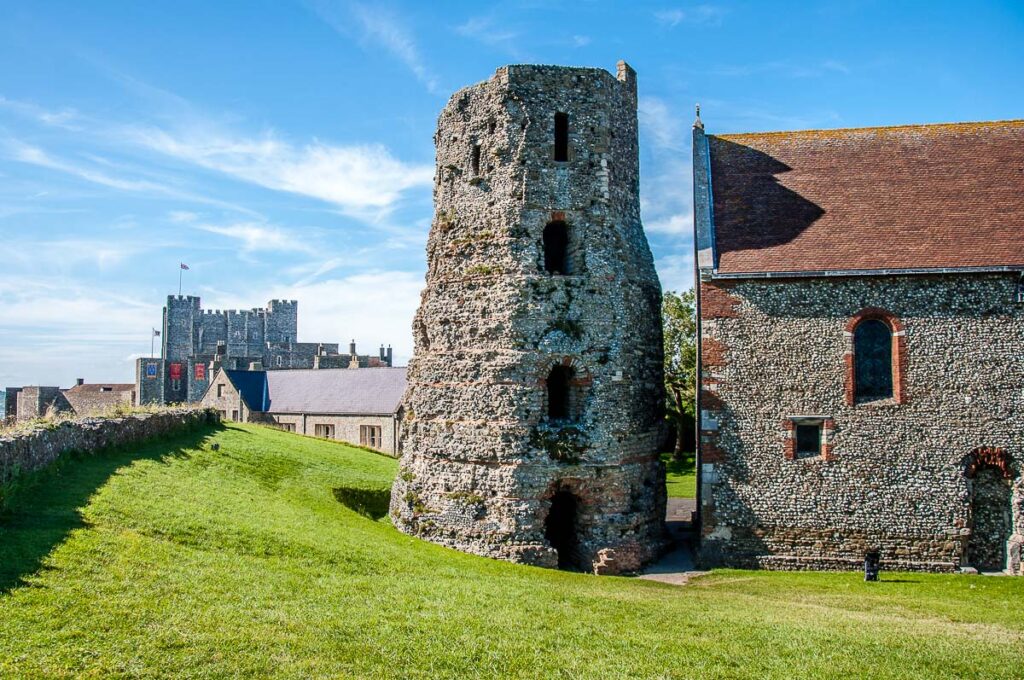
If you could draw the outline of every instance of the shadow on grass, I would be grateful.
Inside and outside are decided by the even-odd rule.
[[[46,557],[74,530],[86,526],[81,511],[95,492],[119,469],[139,460],[165,460],[186,455],[186,451],[197,447],[223,427],[214,425],[205,425],[193,430],[133,445],[112,448],[89,454],[74,452],[63,455],[52,464],[21,479],[0,517],[0,596],[24,584],[24,577],[38,571]]]
[[[388,514],[390,502],[390,489],[351,487],[342,487],[333,489],[333,493],[337,501],[355,512],[375,520],[379,520]]]

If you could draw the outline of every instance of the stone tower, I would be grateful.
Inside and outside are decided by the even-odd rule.
[[[660,321],[660,287],[639,217],[636,72],[620,61],[617,78],[602,69],[507,65],[489,80],[457,92],[440,115],[436,137],[435,215],[427,246],[427,283],[414,323],[415,357],[410,363],[401,469],[392,493],[391,516],[400,530],[464,551],[522,563],[606,573],[632,572],[658,553],[663,545],[664,473],[656,452],[663,432],[662,341]]]

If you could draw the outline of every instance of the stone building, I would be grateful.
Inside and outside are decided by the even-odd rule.
[[[354,341],[349,345],[349,353],[340,353],[338,343],[297,342],[297,300],[271,300],[266,307],[247,310],[202,310],[199,296],[170,295],[163,311],[160,358],[139,358],[136,363],[136,392],[137,404],[198,402],[206,392],[213,373],[219,368],[238,369],[258,368],[268,370],[306,368],[334,368],[392,366],[392,349],[381,346],[379,355],[357,355]]]
[[[291,432],[343,441],[376,449],[394,456],[399,453],[398,428],[402,413],[402,396],[406,387],[406,368],[377,367],[360,370],[340,369],[301,369],[281,371],[218,369],[200,403],[219,411],[223,420],[271,424]]]
[[[455,93],[440,115],[436,136],[435,214],[427,246],[428,274],[414,325],[415,356],[409,368],[401,468],[392,493],[391,517],[400,530],[471,553],[537,565],[609,573],[633,571],[660,552],[664,541],[665,485],[657,448],[663,434],[662,342],[660,320],[660,288],[640,219],[638,192],[637,97],[635,71],[620,61],[617,78],[602,69],[507,65],[486,81]]]
[[[25,421],[57,414],[69,414],[84,417],[105,413],[120,405],[131,406],[136,398],[133,384],[100,383],[85,383],[84,379],[78,379],[75,386],[68,388],[61,388],[53,386],[38,386],[8,387],[5,391],[5,420],[9,422]]]
[[[1024,437],[1024,121],[708,136],[699,118],[694,129],[695,222],[698,272],[701,559],[707,564],[794,569],[850,569],[860,567],[867,553],[879,551],[883,568],[946,571],[969,568],[1020,573],[1024,531],[1024,487],[1020,465]]]

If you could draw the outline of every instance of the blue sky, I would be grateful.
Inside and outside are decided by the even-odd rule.
[[[643,217],[664,288],[688,288],[691,280],[690,126],[697,101],[709,133],[1018,118],[1024,115],[1024,3],[762,2],[635,2],[371,3],[334,0],[226,2],[4,2],[0,3],[0,229],[5,257],[0,272],[0,385],[70,384],[76,376],[91,381],[130,381],[133,357],[149,353],[149,328],[159,325],[164,298],[177,290],[178,262],[186,262],[185,292],[200,295],[206,308],[250,308],[273,298],[299,299],[300,340],[392,344],[402,363],[411,355],[411,320],[423,281],[425,240],[431,218],[432,140],[437,114],[455,89],[482,80],[505,63],[538,62],[613,68],[624,57],[639,72]]]

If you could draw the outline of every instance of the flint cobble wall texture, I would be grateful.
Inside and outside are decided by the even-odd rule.
[[[663,542],[664,472],[656,453],[662,430],[660,289],[639,217],[635,72],[621,63],[618,78],[602,70],[537,66],[504,66],[489,80],[456,93],[440,115],[436,139],[435,215],[427,247],[427,284],[414,322],[415,358],[410,362],[401,470],[393,489],[391,515],[398,529],[475,554],[550,567],[558,565],[558,552],[545,537],[545,525],[555,492],[570,492],[577,500],[575,565],[601,573],[633,571],[657,554]],[[546,381],[554,366],[571,368],[571,422],[549,421]],[[551,221],[568,225],[568,273],[551,274],[545,268],[543,232]],[[553,124],[557,111],[568,114],[568,161],[555,161]]]
[[[43,468],[64,453],[71,451],[95,452],[106,447],[138,443],[152,438],[220,421],[214,409],[188,409],[172,409],[156,413],[145,413],[115,418],[91,418],[63,422],[51,427],[40,427],[27,432],[0,437],[0,489],[17,476]]]
[[[1020,466],[1024,428],[1024,306],[1017,301],[1017,275],[983,275],[871,277],[789,280],[702,281],[702,319],[701,458],[702,560],[707,564],[817,569],[858,568],[866,551],[880,549],[883,567],[943,571],[970,565],[982,550],[972,545],[976,512],[986,527],[1000,525],[987,514],[1004,516],[1012,534],[984,540],[1001,542],[1010,571],[1020,573],[1024,526],[1024,490]],[[853,340],[847,323],[866,307],[886,310],[904,329],[900,342],[903,392],[899,399],[857,404],[848,399],[848,356]],[[826,418],[824,455],[786,458],[789,416],[816,415]],[[972,452],[982,447],[1000,450],[1006,495],[972,488],[988,482],[972,479]],[[1006,498],[1006,508],[977,507],[983,496]]]

